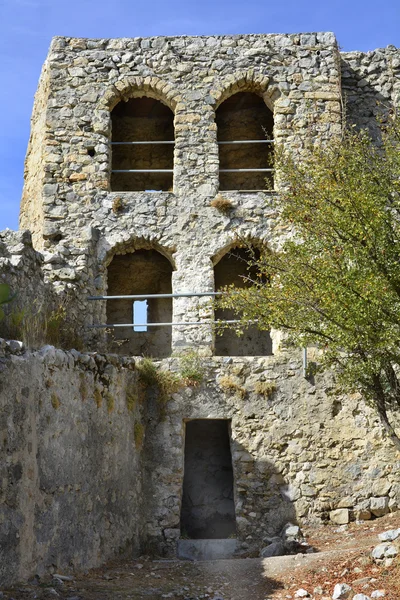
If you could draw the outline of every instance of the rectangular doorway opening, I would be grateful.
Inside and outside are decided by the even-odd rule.
[[[181,536],[193,539],[224,539],[235,536],[236,526],[233,487],[233,472],[230,442],[230,421],[219,419],[198,419],[186,422],[185,449],[185,459],[181,519]]]

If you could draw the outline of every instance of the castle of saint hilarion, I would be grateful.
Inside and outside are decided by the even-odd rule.
[[[311,137],[323,142],[341,134],[343,122],[377,133],[377,118],[400,103],[400,51],[392,46],[371,52],[340,53],[333,33],[103,39],[54,38],[42,71],[34,105],[21,208],[20,231],[0,231],[0,276],[17,294],[0,326],[0,438],[2,449],[0,499],[0,583],[8,584],[50,569],[87,569],[121,554],[184,557],[188,547],[222,556],[258,556],[261,548],[287,524],[329,520],[339,524],[382,515],[400,509],[400,459],[375,414],[358,395],[343,397],[336,392],[332,372],[307,377],[304,350],[287,346],[280,331],[259,331],[253,323],[238,337],[233,327],[216,336],[215,321],[236,319],[231,312],[214,307],[213,299],[227,284],[247,285],[248,242],[256,254],[261,245],[276,249],[292,233],[277,220],[271,200],[279,191],[273,168],[273,144],[280,144],[299,153]],[[28,342],[24,345],[10,334],[17,321],[22,310]],[[35,344],[35,336],[56,330],[65,342]],[[315,360],[316,349],[308,349],[308,360]]]

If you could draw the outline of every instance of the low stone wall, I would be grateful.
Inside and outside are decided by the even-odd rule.
[[[95,355],[83,355],[75,351],[63,352],[48,346],[35,354],[24,353],[20,343],[0,341],[0,440],[3,457],[0,464],[0,584],[7,585],[44,571],[73,569],[81,570],[100,565],[107,559],[126,552],[131,555],[139,550],[141,529],[140,511],[141,497],[141,408],[136,401],[136,375],[132,370],[135,364],[132,360]]]
[[[303,377],[300,351],[284,350],[279,355],[266,357],[195,357],[197,373],[203,374],[202,384],[195,386],[184,376],[182,358],[169,358],[156,364],[157,369],[175,371],[182,382],[178,392],[163,398],[153,380],[143,377],[132,359],[114,355],[82,354],[76,351],[64,352],[48,346],[35,353],[25,352],[20,342],[0,340],[0,440],[4,458],[1,462],[0,521],[0,583],[4,585],[51,570],[81,570],[96,566],[121,553],[143,552],[175,557],[178,538],[182,535],[180,520],[184,471],[185,421],[193,419],[227,419],[229,424],[234,481],[233,488],[239,554],[256,555],[270,537],[277,535],[288,521],[301,523],[329,519],[341,523],[357,518],[368,519],[400,508],[400,456],[386,438],[376,414],[356,395],[343,397],[334,392],[333,374],[317,374],[314,381]]]

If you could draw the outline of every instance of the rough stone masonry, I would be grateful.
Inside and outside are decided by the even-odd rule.
[[[89,568],[125,551],[175,557],[181,529],[186,422],[195,419],[228,421],[234,488],[219,491],[218,502],[233,498],[238,555],[254,555],[289,522],[328,518],[338,523],[385,514],[400,508],[400,458],[387,439],[376,417],[358,396],[343,398],[334,394],[333,374],[304,378],[300,350],[285,347],[279,332],[270,332],[269,343],[261,343],[248,331],[244,343],[227,340],[223,351],[216,349],[212,305],[208,296],[148,299],[146,322],[205,323],[201,326],[179,325],[133,332],[133,326],[114,330],[90,328],[93,324],[133,323],[132,300],[89,300],[89,296],[212,293],[220,278],[217,268],[224,259],[224,283],[240,283],[238,267],[228,260],[243,239],[275,249],[291,233],[276,222],[270,198],[279,191],[267,160],[269,139],[299,152],[310,137],[323,141],[341,133],[344,108],[347,122],[376,133],[376,117],[400,102],[400,51],[392,46],[367,53],[339,53],[333,33],[103,39],[54,38],[41,75],[34,106],[21,211],[22,233],[0,233],[0,277],[18,291],[18,306],[26,310],[47,298],[53,307],[66,291],[71,299],[64,309],[80,338],[80,351],[48,347],[29,351],[15,341],[0,342],[0,437],[2,445],[0,527],[0,580],[8,584],[49,569]],[[144,388],[138,374],[139,356],[153,354],[158,370],[182,373],[184,356],[193,356],[203,381],[194,387],[189,380],[162,403],[153,383]]]

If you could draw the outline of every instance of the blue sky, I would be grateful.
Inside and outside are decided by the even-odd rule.
[[[317,31],[334,31],[343,50],[370,50],[390,44],[400,47],[400,0],[394,0],[302,0],[239,0],[153,0],[149,2],[128,0],[0,0],[0,79],[3,83],[0,98],[0,230],[8,227],[17,229],[19,203],[22,189],[23,165],[29,133],[29,123],[33,100],[42,63],[45,59],[51,38],[55,35],[79,37],[127,37],[165,35],[190,35],[240,33],[283,33]]]

